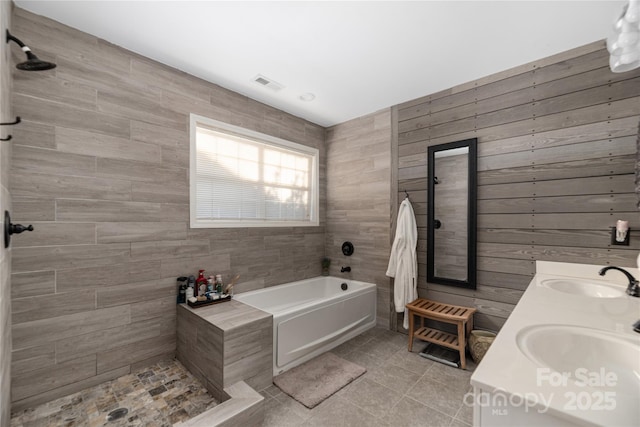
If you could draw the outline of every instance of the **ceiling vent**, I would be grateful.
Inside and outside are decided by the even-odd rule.
[[[276,92],[279,91],[284,88],[284,86],[262,75],[258,74],[253,79],[253,81],[260,85],[264,87],[266,87]]]

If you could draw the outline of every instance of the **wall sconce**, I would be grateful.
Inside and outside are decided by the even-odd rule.
[[[30,71],[39,71],[52,69],[56,67],[56,64],[49,62],[41,60],[34,54],[32,53],[30,48],[23,43],[22,41],[10,34],[10,32],[6,29],[6,43],[13,41],[18,44],[25,53],[27,57],[27,61],[17,64],[16,67],[21,70]]]
[[[629,221],[618,220],[615,227],[611,227],[612,232],[611,237],[611,245],[620,245],[629,246],[629,236],[630,234]]]
[[[621,73],[640,67],[640,0],[629,0],[628,4],[624,6],[621,16],[614,24],[614,34],[607,39],[607,48],[610,53],[610,67],[612,72]]]

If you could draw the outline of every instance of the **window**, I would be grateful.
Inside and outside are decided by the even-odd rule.
[[[192,228],[304,226],[318,226],[318,149],[312,148],[196,115],[191,114],[190,125],[190,222]]]

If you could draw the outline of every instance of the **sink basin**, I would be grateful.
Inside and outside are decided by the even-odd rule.
[[[617,298],[625,296],[625,290],[609,285],[581,280],[563,279],[548,279],[541,281],[541,285],[543,286],[557,291],[580,296],[599,298]]]
[[[616,374],[615,384],[607,388],[601,384],[594,386],[601,390],[611,390],[619,394],[626,394],[635,399],[640,398],[640,339],[635,340],[618,334],[576,326],[560,325],[537,325],[521,329],[516,338],[518,347],[528,358],[536,364],[568,376],[569,381],[591,385],[590,380],[584,380],[593,376],[600,378],[604,375]]]

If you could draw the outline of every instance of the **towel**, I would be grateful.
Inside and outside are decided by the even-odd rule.
[[[395,278],[394,283],[394,304],[396,312],[404,312],[404,318],[403,327],[408,330],[409,324],[409,319],[406,304],[413,301],[418,297],[417,292],[417,257],[416,253],[417,241],[417,229],[414,212],[411,203],[407,197],[401,204],[398,212],[396,232],[390,255],[389,263],[386,275]]]

